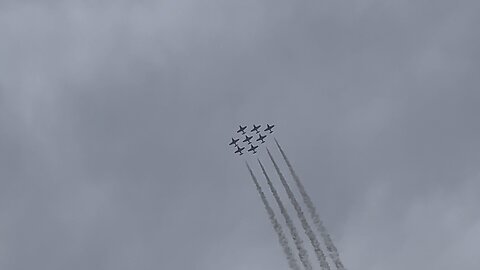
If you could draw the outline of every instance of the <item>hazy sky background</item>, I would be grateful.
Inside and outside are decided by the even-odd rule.
[[[239,270],[284,269],[288,267],[242,159],[232,154],[227,144],[239,123],[276,123],[276,134],[308,189],[349,270],[459,269],[472,270],[480,266],[480,168],[480,31],[480,3],[473,1],[276,0],[54,1],[0,0],[0,268],[6,270],[53,269],[158,269]]]

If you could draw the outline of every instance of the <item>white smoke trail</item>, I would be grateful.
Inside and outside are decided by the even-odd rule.
[[[345,270],[344,266],[340,259],[339,253],[330,236],[319,216],[315,206],[312,201],[305,188],[301,182],[298,176],[295,172],[292,166],[285,153],[278,142],[275,137],[275,142],[283,157],[297,186],[299,190],[305,204],[312,218],[317,230],[321,235],[324,241],[328,251],[330,257],[338,270]]]
[[[320,244],[316,236],[309,225],[301,208],[289,186],[269,150],[267,149],[268,154],[278,174],[286,192],[293,206],[296,211],[297,215],[301,222],[303,228],[311,243],[313,247],[318,260],[319,260],[320,265],[323,270],[330,270],[330,266],[329,266],[325,256],[320,246]]]
[[[259,159],[257,159],[268,184],[273,195],[276,201],[288,227],[293,240],[298,251],[300,260],[306,270],[311,270],[313,269],[308,256],[307,250],[305,249],[303,241],[299,235],[295,226],[283,203],[280,198],[276,189],[270,179],[263,165]]]
[[[280,224],[276,218],[275,214],[273,210],[269,204],[267,199],[253,172],[246,161],[246,165],[249,171],[253,181],[260,196],[266,210],[271,223],[278,237],[280,244],[287,259],[289,266],[292,270],[301,270],[301,269],[290,247],[287,239],[284,233]]]

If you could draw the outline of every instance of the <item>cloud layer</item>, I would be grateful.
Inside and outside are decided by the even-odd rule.
[[[1,1],[0,6],[0,204],[0,269],[288,269],[242,161],[229,152],[228,141],[238,124],[275,122],[278,137],[303,181],[337,245],[347,269],[476,269],[480,263],[477,253],[480,236],[479,196],[480,128],[479,89],[480,37],[478,33],[480,4],[469,1],[377,1],[217,1],[106,1]]]

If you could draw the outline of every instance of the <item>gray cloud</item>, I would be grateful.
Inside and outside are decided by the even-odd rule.
[[[241,160],[230,154],[227,144],[238,123],[277,123],[277,136],[309,191],[348,269],[460,268],[473,269],[480,264],[475,252],[480,241],[478,206],[480,143],[478,74],[480,38],[477,29],[479,4],[471,2],[428,1],[323,1],[311,2],[273,1],[131,1],[2,1],[0,9],[0,181],[0,269],[287,269],[287,265]]]

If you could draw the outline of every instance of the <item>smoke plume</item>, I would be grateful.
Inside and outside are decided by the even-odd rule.
[[[338,251],[325,227],[322,222],[312,201],[305,188],[301,182],[298,176],[295,172],[292,166],[285,153],[276,139],[275,140],[276,144],[282,155],[298,188],[305,204],[318,231],[322,237],[324,241],[330,257],[338,270],[345,270],[343,264],[340,259]]]
[[[313,247],[318,260],[319,260],[320,265],[323,270],[330,270],[330,266],[329,266],[325,256],[320,246],[320,244],[316,236],[309,225],[301,208],[289,186],[269,150],[267,149],[268,154],[278,174],[286,192],[297,214],[297,215],[301,222],[303,228],[311,243]]]
[[[269,204],[267,199],[253,172],[246,161],[246,165],[249,171],[253,181],[260,196],[266,210],[271,223],[278,237],[281,246],[287,259],[289,266],[292,270],[301,270],[301,269],[291,249],[280,224],[276,218],[275,214],[273,210]]]
[[[265,169],[263,165],[259,159],[257,159],[271,191],[273,196],[275,199],[284,218],[293,240],[297,249],[299,253],[299,257],[302,264],[306,270],[312,270],[312,266],[309,260],[307,250],[305,249],[303,241],[299,235],[295,226],[278,194]]]

